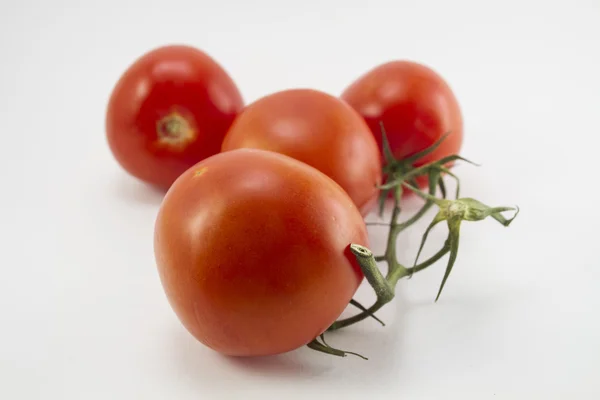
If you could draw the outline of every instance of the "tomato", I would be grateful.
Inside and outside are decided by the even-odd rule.
[[[450,134],[436,150],[418,160],[414,165],[419,166],[459,152],[463,139],[463,120],[458,102],[450,87],[438,74],[428,67],[410,61],[394,61],[379,66],[366,73],[348,87],[340,97],[364,117],[381,149],[381,134],[380,121],[384,124],[392,152],[397,159],[403,159],[428,148],[447,133]],[[427,178],[420,180],[420,185],[425,185]]]
[[[241,149],[219,154],[202,161],[179,177],[167,193],[159,211],[155,227],[155,255],[162,284],[172,307],[185,327],[202,343],[223,354],[241,356],[268,355],[289,351],[304,345],[327,329],[347,306],[363,277],[356,261],[348,249],[351,242],[368,246],[367,231],[361,215],[347,194],[332,180],[314,168],[284,155],[256,149]]]
[[[106,118],[106,132],[110,149],[121,166],[132,175],[149,183],[166,189],[187,169],[201,160],[219,152],[224,135],[243,106],[243,100],[235,84],[225,71],[209,56],[197,49],[186,46],[166,46],[154,50],[144,55],[131,65],[116,84],[109,101]]]
[[[359,115],[343,101],[320,91],[304,89],[296,89],[278,92],[262,98],[247,107],[234,122],[223,143],[223,151],[241,148],[256,148],[278,152],[292,157],[313,166],[337,182],[349,195],[364,215],[372,208],[377,196],[377,186],[381,181],[381,163],[377,145],[368,127]]]

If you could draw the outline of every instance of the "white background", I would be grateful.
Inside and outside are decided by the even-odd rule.
[[[598,153],[600,127],[600,1],[560,1],[361,1],[355,0],[286,2],[273,0],[235,1],[3,1],[0,17],[0,399],[263,399],[267,398],[424,399],[600,399],[600,297]],[[218,355],[191,338],[170,310],[157,277],[152,250],[153,224],[161,196],[124,174],[113,160],[104,138],[104,111],[110,91],[124,69],[141,54],[159,45],[184,42],[204,49],[227,68],[248,102],[273,91],[294,87],[312,87],[336,94],[367,69],[391,59],[409,58],[431,65],[448,80],[460,101],[467,124],[463,155],[483,164],[482,168],[456,167],[463,179],[463,193],[496,205],[518,204],[523,212],[509,229],[490,221],[464,225],[458,262],[439,303],[432,302],[444,269],[441,264],[399,285],[398,299],[379,314],[389,324],[385,329],[370,321],[329,337],[329,343],[370,356],[370,360],[332,358],[304,349],[277,357],[235,360]],[[399,251],[403,261],[412,261],[426,220],[400,239]],[[433,234],[429,253],[444,241],[443,227]],[[374,247],[381,250],[384,230],[372,228]],[[363,286],[358,297],[368,303],[372,293]]]

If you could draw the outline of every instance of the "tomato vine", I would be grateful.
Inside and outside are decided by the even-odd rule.
[[[444,274],[435,301],[439,298],[456,261],[458,253],[461,222],[466,221],[480,221],[490,217],[507,228],[519,213],[519,207],[490,207],[475,199],[460,197],[460,178],[448,169],[448,165],[456,161],[463,161],[474,165],[478,165],[456,154],[418,167],[413,167],[414,162],[434,151],[448,135],[445,135],[427,149],[403,160],[398,160],[392,155],[384,126],[380,124],[385,163],[383,170],[386,180],[380,187],[379,216],[383,214],[384,207],[390,191],[393,195],[393,206],[389,223],[383,224],[389,226],[386,248],[384,255],[376,256],[366,247],[356,244],[351,244],[350,249],[357,260],[367,281],[375,292],[377,298],[373,305],[366,307],[354,300],[350,303],[362,311],[352,316],[338,320],[329,327],[327,332],[335,331],[352,325],[370,317],[385,325],[373,314],[395,298],[395,290],[399,280],[408,277],[431,266],[447,255],[449,255]],[[399,234],[421,219],[433,206],[438,206],[438,212],[424,232],[413,266],[408,267],[402,264],[397,260],[396,245]],[[448,235],[442,247],[432,256],[426,260],[418,263],[424,245],[431,230],[445,220],[447,224]],[[402,223],[397,222],[401,212],[401,199],[404,190],[410,190],[424,200],[422,207],[410,218]],[[349,354],[366,358],[356,353],[340,350],[329,346],[322,335],[308,344],[309,348],[332,355],[344,357]],[[449,199],[443,176],[448,176],[456,181],[456,191],[453,199]],[[428,192],[420,191],[416,182],[417,176],[428,176]],[[387,264],[387,272],[384,277],[378,265],[378,261]],[[514,215],[510,218],[503,217],[502,212],[514,211]],[[439,188],[440,197],[436,196]]]

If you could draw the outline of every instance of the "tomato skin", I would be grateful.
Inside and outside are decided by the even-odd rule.
[[[349,195],[364,215],[368,213],[374,204],[377,196],[377,187],[381,182],[381,161],[377,147],[368,127],[359,115],[346,104],[333,96],[319,91],[306,89],[294,89],[279,92],[266,96],[249,105],[234,122],[223,143],[223,151],[241,148],[255,148],[279,152],[311,165],[327,175],[339,184]]]
[[[404,159],[431,146],[446,133],[451,133],[435,151],[418,160],[414,165],[419,166],[459,152],[463,142],[463,121],[459,104],[449,85],[433,70],[423,65],[408,61],[392,61],[379,66],[362,75],[342,93],[341,98],[353,107],[366,120],[381,150],[381,133],[380,122],[383,122],[393,154],[398,159]],[[426,184],[427,178],[419,180],[421,185]]]
[[[168,191],[159,212],[155,227],[155,255],[162,284],[172,307],[187,330],[202,343],[223,354],[239,356],[271,355],[292,350],[304,345],[328,328],[347,306],[363,277],[357,262],[348,250],[351,243],[368,244],[366,228],[359,212],[347,194],[333,181],[312,167],[284,155],[256,149],[240,149],[216,155],[201,162],[183,174]]]
[[[219,152],[224,135],[243,106],[243,100],[235,84],[224,69],[211,58],[200,50],[187,46],[165,46],[146,53],[132,64],[120,78],[113,90],[107,107],[106,132],[109,146],[118,163],[132,175],[151,184],[167,189],[181,173],[199,161]]]

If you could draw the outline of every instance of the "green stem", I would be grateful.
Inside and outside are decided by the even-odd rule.
[[[423,270],[430,266],[439,260],[443,257],[450,251],[450,247],[446,243],[436,254],[427,260],[419,264],[409,268],[407,268],[407,275],[409,276],[415,273]],[[396,279],[400,279],[405,276],[400,276]]]
[[[312,349],[323,353],[340,357],[345,357],[349,354],[359,357],[365,360],[369,359],[358,353],[347,351],[342,350],[334,348],[327,344],[324,338],[323,333],[320,337],[322,343],[316,338],[307,344],[307,348],[308,347]]]
[[[489,207],[475,199],[467,198],[459,198],[460,190],[460,179],[446,166],[456,161],[462,161],[478,165],[456,154],[447,156],[434,162],[417,167],[413,165],[416,160],[436,149],[448,134],[427,149],[404,160],[396,160],[391,151],[383,126],[381,126],[382,134],[383,151],[386,164],[383,169],[387,181],[380,185],[379,212],[381,217],[389,191],[393,191],[394,205],[389,224],[377,222],[367,223],[367,225],[389,226],[385,254],[375,257],[369,249],[353,243],[350,247],[365,277],[377,295],[377,299],[371,307],[366,308],[353,299],[351,303],[362,311],[354,316],[335,321],[327,330],[334,331],[351,325],[371,317],[382,323],[374,314],[394,298],[396,286],[399,280],[429,267],[448,254],[450,255],[444,276],[439,289],[436,302],[440,295],[456,261],[458,251],[460,224],[462,220],[477,221],[490,216],[503,225],[508,226],[518,213],[518,208],[506,207]],[[396,247],[399,234],[422,218],[434,204],[440,210],[426,229],[421,241],[413,267],[407,268],[398,262]],[[433,227],[443,221],[448,221],[449,236],[441,249],[427,260],[416,264],[429,234]],[[412,191],[425,201],[417,213],[403,223],[397,223],[401,212],[400,201],[404,188]],[[322,343],[315,339],[308,347],[327,353],[340,356],[353,353],[341,351],[330,347],[321,335]],[[445,174],[456,180],[456,200],[447,199],[447,190],[443,178]],[[429,181],[427,192],[420,190],[416,181],[417,176],[427,176]],[[385,278],[378,267],[376,262],[384,262],[388,265],[387,273]],[[501,212],[515,209],[515,214],[510,218],[504,217]],[[436,194],[438,187],[442,195],[440,199]]]
[[[397,259],[396,250],[397,236],[405,228],[397,223],[401,210],[399,205],[402,194],[402,187],[400,186],[394,189],[394,204],[392,214],[390,220],[390,225],[386,247],[385,258],[388,264],[388,275],[395,271],[404,269],[404,267],[398,263]]]
[[[388,280],[382,275],[376,263],[375,258],[370,250],[363,246],[356,244],[351,244],[350,249],[355,256],[365,277],[374,290],[377,296],[377,300],[375,304],[362,312],[351,317],[334,322],[328,329],[330,331],[336,330],[348,326],[372,316],[378,310],[393,299],[395,294],[394,292],[395,288],[389,284]]]
[[[427,201],[416,214],[406,221],[401,224],[398,224],[397,227],[398,233],[399,233],[418,221],[419,220],[426,214],[426,212],[435,204],[431,201]]]
[[[388,302],[382,302],[376,301],[371,307],[367,309],[367,311],[347,318],[336,321],[328,328],[328,331],[332,331],[340,329],[356,323],[361,321],[367,318],[376,312],[384,306]]]
[[[353,299],[351,299],[350,302],[350,304],[358,308],[362,311],[366,313],[368,313],[368,309],[362,305],[362,304],[357,301]],[[368,315],[377,321],[383,326],[386,324],[375,315],[374,314],[370,314]]]
[[[356,258],[365,277],[374,290],[379,301],[385,303],[389,302],[394,296],[394,288],[390,286],[388,282],[384,277],[378,267],[374,257],[371,251],[365,247],[357,244],[351,244],[350,249]]]
[[[321,343],[316,340],[318,339],[314,339],[314,340],[308,343],[307,346],[312,349],[321,352],[331,355],[337,356],[340,357],[346,357],[346,352],[338,349],[332,348]]]

